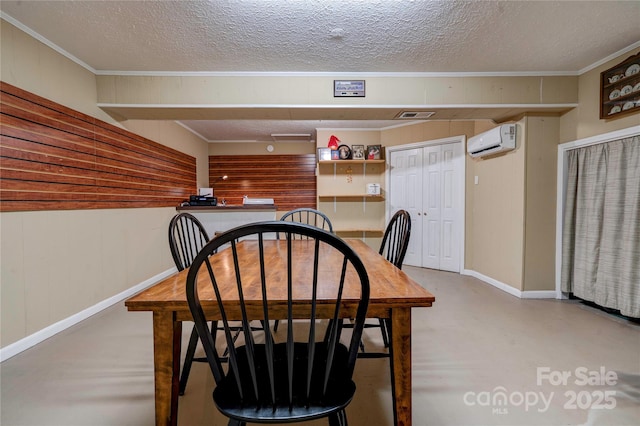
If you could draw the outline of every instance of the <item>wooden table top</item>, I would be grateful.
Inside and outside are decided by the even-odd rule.
[[[370,290],[369,315],[384,316],[380,311],[400,307],[430,307],[436,298],[429,292],[363,242],[355,239],[346,241],[360,257],[367,270],[370,282]],[[172,311],[181,312],[188,311],[185,292],[187,269],[171,276],[126,300],[125,304],[130,311]],[[280,255],[284,252],[277,247],[285,241],[265,241],[265,253],[271,276],[272,282],[287,281],[275,276],[284,270],[273,266],[286,261]],[[311,256],[312,244],[304,240],[293,241],[296,258],[295,264],[300,265],[300,270],[310,270],[312,263],[305,260],[305,256]],[[320,268],[322,277],[323,271],[329,274],[333,270],[340,270],[341,260],[337,255],[334,260],[330,258],[321,259]],[[275,287],[269,296],[270,304],[286,303],[286,289]],[[204,307],[207,299],[213,304],[213,294],[204,281],[204,274],[200,274],[202,281],[201,299]],[[212,263],[229,263],[231,250],[224,250],[212,257]],[[244,241],[238,244],[238,251],[257,252],[257,241]],[[359,296],[359,289],[357,293],[346,289],[343,302],[349,304],[350,299],[355,303]],[[231,290],[223,299],[233,301],[236,297]],[[297,296],[299,303],[303,304],[306,299],[303,291]],[[224,282],[224,278],[218,278],[218,282]],[[231,278],[229,282],[236,283]],[[356,273],[351,270],[353,277]]]

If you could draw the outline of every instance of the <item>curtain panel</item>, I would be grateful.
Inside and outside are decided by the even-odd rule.
[[[568,175],[564,215],[561,280],[562,290],[585,300],[593,302],[601,306],[618,310],[625,316],[640,318],[640,134],[632,137],[567,151]]]

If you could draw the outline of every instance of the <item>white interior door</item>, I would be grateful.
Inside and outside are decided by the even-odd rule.
[[[459,167],[464,167],[464,153],[461,148],[461,144],[448,144],[441,146],[440,173],[441,182],[440,191],[440,215],[441,231],[440,264],[439,269],[455,272],[460,272],[460,237],[463,212],[458,196],[461,191]]]
[[[422,260],[422,266],[435,269],[440,269],[441,245],[441,234],[442,230],[441,215],[441,147],[440,145],[423,148],[424,152],[423,180],[422,203],[423,207],[422,216],[422,221],[424,225],[422,236],[423,255]]]
[[[389,218],[399,209],[404,209],[408,211],[411,217],[411,232],[412,234],[404,261],[405,264],[415,266],[421,266],[422,250],[422,243],[419,237],[422,233],[422,222],[418,214],[422,208],[421,197],[415,195],[422,192],[422,149],[408,149],[391,153],[390,160],[390,193]]]
[[[461,254],[464,225],[464,153],[462,141],[455,143],[433,144],[427,143],[424,147],[410,148],[390,152],[390,177],[389,194],[391,215],[399,209],[405,209],[410,213],[412,221],[411,239],[404,263],[408,265],[459,272],[461,267]]]

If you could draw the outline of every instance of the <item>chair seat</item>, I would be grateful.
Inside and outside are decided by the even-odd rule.
[[[357,253],[340,238],[329,232],[310,225],[283,221],[271,221],[248,224],[228,231],[210,241],[198,254],[190,267],[185,288],[190,310],[216,384],[213,399],[218,411],[229,418],[229,426],[243,426],[247,423],[292,423],[327,417],[331,426],[347,426],[346,407],[353,398],[356,387],[352,379],[370,296],[368,273]],[[205,309],[216,305],[225,330],[224,334],[228,349],[228,362],[223,370],[213,335],[209,332]],[[281,312],[287,323],[286,336],[278,336],[277,344],[269,327],[255,333],[248,330],[250,321],[261,315],[266,323],[270,312]],[[234,342],[228,318],[235,318],[239,311],[241,315],[244,343]],[[355,307],[354,326],[350,336],[343,336],[340,319],[349,311],[351,315]],[[201,301],[199,294],[205,282],[215,298]],[[287,294],[286,312],[279,301],[269,295]],[[329,319],[328,327],[323,332],[316,322]],[[348,347],[341,344],[341,337],[349,338]],[[284,239],[272,239],[273,234],[280,235]],[[336,267],[325,268],[327,263]],[[295,334],[292,322],[296,321]]]
[[[289,395],[287,375],[287,354],[286,343],[274,344],[275,408],[272,403],[270,390],[266,387],[260,387],[258,398],[254,395],[244,395],[241,404],[235,378],[230,367],[228,374],[213,392],[213,398],[219,410],[226,416],[248,422],[292,422],[324,417],[344,409],[352,399],[356,388],[355,384],[346,372],[348,351],[344,345],[340,344],[336,347],[332,370],[326,394],[322,397],[322,385],[324,378],[317,375],[312,377],[310,397],[306,400],[306,380],[308,352],[306,343],[294,343],[293,404],[289,405]],[[256,372],[259,383],[269,384],[269,379],[260,380],[260,376],[264,377],[268,375],[265,344],[254,345],[255,354]],[[237,347],[238,362],[244,389],[252,389],[248,365],[246,346]],[[316,366],[313,371],[324,372],[324,365],[318,365],[326,359],[327,346],[323,343],[316,343],[314,359]]]

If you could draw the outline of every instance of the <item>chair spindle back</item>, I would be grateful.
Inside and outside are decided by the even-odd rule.
[[[267,406],[274,419],[283,420],[287,412],[294,417],[303,415],[313,408],[331,406],[331,400],[338,397],[345,384],[335,385],[342,380],[351,381],[363,328],[369,297],[369,283],[366,270],[356,253],[341,239],[333,234],[309,225],[280,221],[249,224],[223,233],[208,243],[196,257],[189,271],[186,285],[187,299],[217,386],[214,396],[218,408],[229,416],[250,419]],[[211,334],[207,332],[205,309],[219,312],[229,353],[229,371],[224,373]],[[285,342],[277,342],[268,326],[259,332],[251,331],[250,322],[259,318],[265,325],[278,317],[288,325]],[[354,318],[354,326],[348,347],[340,343],[343,317]],[[232,320],[241,320],[243,342],[235,343],[230,324]],[[357,289],[357,309],[347,312],[343,309],[345,298],[353,299]],[[303,309],[295,303],[301,297],[311,301],[308,309]],[[323,323],[320,318],[329,319],[325,333],[321,334]],[[276,233],[281,239],[270,239]],[[217,252],[225,243],[227,248]],[[340,268],[326,266],[341,264]],[[298,236],[308,240],[300,241]]]

